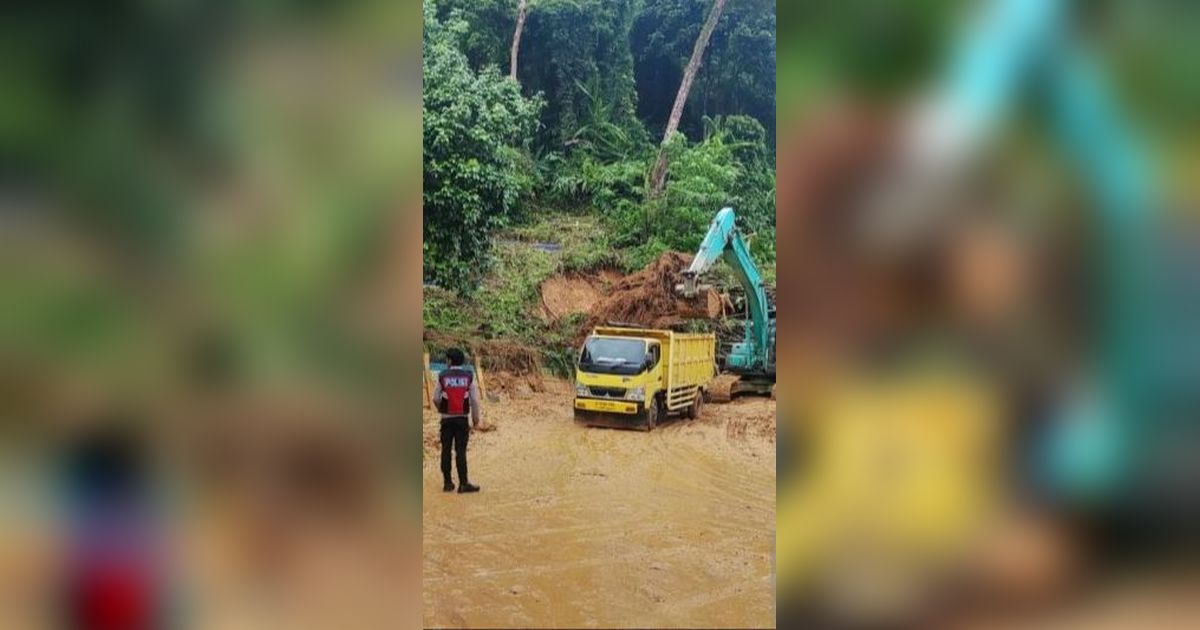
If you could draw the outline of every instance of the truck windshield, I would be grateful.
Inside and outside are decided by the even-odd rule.
[[[632,375],[641,372],[646,353],[646,343],[642,340],[634,339],[592,337],[586,341],[580,356],[579,367],[583,372]]]

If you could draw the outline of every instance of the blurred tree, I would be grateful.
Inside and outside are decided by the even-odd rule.
[[[5,97],[0,113],[0,138],[18,179],[31,188],[55,191],[55,206],[69,215],[68,219],[105,238],[125,257],[165,260],[176,254],[186,230],[185,186],[178,174],[210,168],[221,147],[206,116],[212,102],[215,68],[220,60],[219,28],[233,12],[227,7],[187,1],[151,9],[138,3],[119,2],[107,7],[78,1],[51,8],[32,4],[12,12],[0,41],[0,56],[4,57]]]

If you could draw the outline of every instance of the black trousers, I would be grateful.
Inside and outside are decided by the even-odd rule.
[[[466,456],[467,444],[470,432],[468,420],[466,417],[452,417],[442,419],[440,429],[441,449],[441,468],[445,482],[449,483],[451,479],[451,449],[454,451],[460,485],[468,483],[467,460]]]

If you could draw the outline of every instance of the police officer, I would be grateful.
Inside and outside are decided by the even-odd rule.
[[[450,367],[440,373],[435,384],[434,395],[441,418],[440,434],[441,442],[441,468],[444,480],[444,492],[456,490],[451,478],[451,448],[455,453],[459,482],[458,493],[478,492],[480,487],[469,482],[467,467],[466,451],[470,430],[468,414],[473,425],[478,427],[481,421],[479,389],[473,373],[463,368],[464,354],[460,349],[452,348],[446,352]]]

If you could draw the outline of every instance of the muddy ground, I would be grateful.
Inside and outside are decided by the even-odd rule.
[[[517,391],[502,393],[499,402],[485,403],[485,418],[497,429],[472,434],[469,452],[472,480],[484,488],[478,495],[443,494],[438,460],[436,415],[426,410],[425,431],[423,546],[424,550],[424,619],[427,626],[472,627],[774,627],[775,467],[775,401],[758,398],[706,406],[698,421],[672,419],[651,433],[577,427],[572,421],[570,384],[546,378],[544,393]]]

